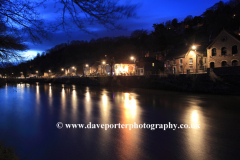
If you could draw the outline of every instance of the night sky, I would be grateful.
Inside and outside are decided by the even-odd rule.
[[[97,39],[97,38],[109,36],[109,37],[120,36],[129,36],[133,30],[141,29],[148,30],[149,34],[153,29],[153,24],[165,22],[172,19],[177,18],[179,22],[183,20],[189,15],[195,16],[199,16],[208,8],[212,6],[220,0],[203,0],[199,1],[185,0],[133,0],[129,1],[123,0],[118,1],[123,4],[127,3],[134,4],[138,4],[138,7],[136,11],[137,18],[122,19],[118,22],[125,28],[128,30],[119,30],[111,31],[97,24],[90,26],[88,26],[88,30],[93,31],[97,34],[97,36],[85,33],[73,28],[69,34],[61,30],[53,33],[50,41],[44,39],[42,44],[32,44],[30,41],[25,43],[30,47],[28,51],[23,53],[23,56],[28,59],[32,59],[39,52],[41,53],[53,47],[58,44],[65,43],[72,40],[85,40],[89,41],[93,38]],[[56,21],[56,17],[60,15],[55,12],[54,3],[50,1],[46,3],[46,8],[37,8],[46,22],[51,21]],[[223,0],[223,2],[228,2],[228,0]]]

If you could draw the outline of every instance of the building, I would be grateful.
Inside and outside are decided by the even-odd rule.
[[[74,66],[70,67],[67,69],[67,76],[74,76],[78,74],[76,74],[77,72],[77,68]],[[65,76],[66,74],[66,69],[65,71]]]
[[[84,75],[87,76],[96,76],[98,72],[98,67],[100,63],[101,62],[97,61],[96,62],[88,64],[87,63],[84,67]]]
[[[29,77],[32,78],[36,78],[37,76],[37,74],[29,74]]]
[[[158,60],[156,60],[156,57],[141,57],[137,63],[137,69],[136,74],[139,75],[146,75],[157,74],[162,70],[163,66],[163,62],[162,62]]]
[[[111,71],[111,67],[107,62],[107,60],[103,60],[98,64],[97,73],[99,75],[110,75]]]
[[[238,50],[240,47],[240,36],[236,34],[225,31],[227,30],[222,30],[221,32],[212,42],[207,48],[208,68],[228,67],[231,66],[239,66],[240,54]]]
[[[44,77],[49,77],[49,73],[45,72],[44,73]]]
[[[129,75],[127,76],[131,75],[135,75],[136,73],[136,65],[134,61],[135,60],[116,60],[113,66],[113,73],[114,71],[113,75],[119,76],[120,75],[127,75],[125,76]]]
[[[164,66],[165,73],[170,74],[188,74],[195,73],[193,74],[200,73],[205,73],[207,69],[207,63],[206,46],[196,45],[188,46],[190,45],[184,45],[186,46],[181,46],[174,49],[167,55],[165,59]]]

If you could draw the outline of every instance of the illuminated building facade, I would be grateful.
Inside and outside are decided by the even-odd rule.
[[[239,36],[236,34],[227,32],[226,30],[222,30],[222,31],[207,48],[208,68],[230,67],[233,66],[240,66],[239,59],[240,61],[239,47],[240,49],[240,36]]]
[[[114,74],[118,76],[119,75],[127,75],[125,76],[135,75],[135,72],[136,64],[130,63],[131,64],[123,63],[117,63],[119,64],[114,64]]]
[[[206,72],[207,68],[207,62],[206,51],[206,47],[204,46],[196,45],[198,46],[194,46],[194,49],[192,48],[193,46],[183,46],[175,49],[166,56],[164,66],[165,73],[170,74],[185,74],[190,73],[188,74],[195,73],[202,73]]]

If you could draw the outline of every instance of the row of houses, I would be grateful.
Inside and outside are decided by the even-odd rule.
[[[204,45],[194,44],[190,46],[189,45],[183,46],[179,48],[174,49],[165,57],[164,64],[165,73],[170,74],[179,74],[194,73],[194,74],[198,73],[202,73],[206,72],[208,68],[222,68],[234,66],[239,66],[240,54],[238,50],[240,47],[240,32],[231,33],[223,29],[220,34],[209,44],[205,46]]]
[[[139,59],[128,59],[130,60],[125,59],[113,60],[112,65],[108,63],[108,61],[107,60],[97,61],[91,64],[86,64],[84,68],[84,75],[90,76],[107,75],[112,75],[110,74],[117,76],[124,76],[139,75],[143,75],[158,74],[160,71],[160,67],[164,65],[163,64],[162,62],[157,60],[153,57],[148,57],[146,54],[146,57],[142,57]]]
[[[112,65],[108,64],[107,60],[98,61],[91,64],[85,66],[84,71],[84,75],[111,75],[111,71],[113,75],[143,75],[158,74],[163,71],[167,74],[195,74],[206,73],[208,68],[219,68],[235,66],[239,66],[240,55],[238,51],[240,44],[240,32],[231,33],[223,29],[220,34],[209,44],[204,45],[200,44],[187,45],[179,47],[172,49],[167,53],[158,52],[150,55],[148,51],[143,57],[138,59],[126,60],[115,60]]]
[[[208,69],[213,68],[214,72],[218,69],[222,69],[229,73],[229,69],[234,70],[234,74],[239,71],[240,73],[240,62],[239,64],[240,56],[239,50],[240,46],[240,30],[233,32],[229,32],[223,29],[220,34],[209,44],[205,45],[201,44],[186,45],[179,47],[166,49],[164,52],[158,52],[151,54],[148,52],[144,53],[141,58],[118,59],[116,60],[112,59],[108,59],[106,55],[103,60],[89,63],[83,66],[83,73],[79,73],[79,66],[73,66],[61,69],[61,75],[60,73],[57,75],[50,70],[44,73],[43,77],[58,76],[60,75],[71,76],[82,74],[85,76],[98,76],[105,75],[103,76],[112,75],[118,76],[143,75],[147,75],[158,74],[163,71],[166,74],[193,74],[206,73]],[[38,71],[34,71],[34,73],[30,74],[29,77],[38,77]],[[0,78],[6,77],[6,74],[2,75],[0,73]],[[23,72],[20,72],[22,78],[23,76]],[[13,76],[16,74],[12,73],[11,75]]]
[[[89,62],[83,66],[83,76],[98,76],[105,75],[103,76],[111,75],[116,76],[147,75],[158,74],[163,71],[166,74],[195,74],[206,73],[209,68],[235,68],[231,66],[239,66],[240,55],[238,50],[240,46],[240,31],[238,32],[232,33],[225,30],[222,30],[220,34],[209,44],[198,44],[186,45],[179,47],[171,48],[167,49],[163,52],[158,52],[150,54],[149,52],[145,52],[141,58],[117,59],[108,59],[105,54],[105,58],[100,61]],[[77,75],[77,69],[73,66],[66,69],[62,69],[65,75]],[[48,76],[52,73],[49,71],[48,73],[44,73],[44,76]]]

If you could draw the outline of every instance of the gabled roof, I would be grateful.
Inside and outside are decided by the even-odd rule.
[[[185,55],[191,51],[191,47],[193,46],[189,45],[181,45],[183,46],[179,46],[174,49],[166,56],[165,60],[170,60],[174,59],[185,58]],[[206,47],[208,47],[204,44],[200,44],[202,45],[197,45],[196,44],[197,48],[196,50],[201,53],[204,55],[202,56],[206,56],[207,52],[206,51]]]
[[[218,34],[218,35],[210,44],[210,46],[209,44],[207,48],[210,49],[213,44],[217,41],[222,34],[223,33],[225,33],[240,43],[240,36],[236,35],[237,34],[231,33],[229,32],[224,29]]]

